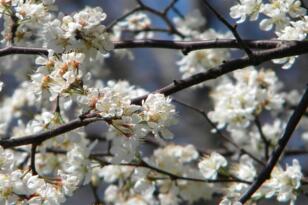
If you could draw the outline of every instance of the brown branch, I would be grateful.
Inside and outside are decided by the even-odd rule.
[[[233,39],[204,40],[194,41],[180,41],[164,40],[148,39],[143,40],[135,40],[117,41],[113,41],[115,49],[132,48],[155,48],[172,49],[183,50],[184,53],[187,53],[191,51],[203,49],[218,48],[241,48],[237,41]],[[33,48],[12,46],[11,47],[7,47],[0,49],[0,57],[14,54],[35,55],[48,55],[48,50],[43,48]],[[290,41],[268,40],[243,40],[250,48],[255,49],[270,49],[279,47],[281,45],[288,45],[297,41]],[[308,43],[302,42],[302,46],[308,46]]]
[[[273,152],[272,152],[271,156],[266,165],[253,183],[249,188],[241,197],[239,201],[244,204],[246,202],[247,202],[250,198],[259,188],[266,180],[270,178],[271,173],[274,167],[277,163],[283,152],[287,144],[300,120],[302,116],[305,112],[308,106],[308,85],[304,94],[292,115],[289,119],[289,120],[285,129],[284,133],[279,141],[277,146]]]
[[[93,122],[102,121],[107,121],[111,120],[111,119],[96,117],[90,117],[92,118],[76,119],[71,121],[58,127],[51,130],[44,131],[44,132],[26,136],[22,137],[9,139],[1,140],[0,141],[0,145],[4,148],[10,148],[23,145],[34,144],[39,144],[46,140],[62,134],[73,130],[87,125]]]
[[[175,6],[172,8],[172,10],[176,15],[182,19],[185,19],[184,13],[183,15]]]
[[[269,153],[270,143],[267,139],[262,129],[262,126],[258,117],[256,115],[255,120],[255,124],[260,135],[261,139],[262,140],[264,145],[265,158],[267,161],[269,157]]]
[[[288,45],[277,48],[265,50],[264,51],[256,52],[253,60],[248,57],[233,60],[226,62],[219,66],[215,68],[209,69],[208,71],[196,74],[184,79],[180,80],[175,80],[170,84],[162,88],[155,91],[154,92],[163,94],[167,96],[180,91],[187,88],[206,81],[217,78],[230,72],[253,65],[260,64],[269,60],[286,57],[298,55],[303,54],[308,52],[308,46],[303,46],[302,42],[293,42]],[[147,95],[146,95],[133,99],[132,102],[134,104],[141,104],[142,101],[146,99]]]
[[[32,48],[22,47],[10,46],[12,47],[8,47],[0,49],[0,57],[1,57],[14,54],[18,54],[33,55],[48,55],[48,50],[43,48]]]
[[[288,156],[291,155],[304,155],[308,154],[308,150],[302,149],[287,149],[286,151],[285,149],[284,155]]]
[[[163,40],[149,39],[147,40],[134,40],[118,41],[114,42],[115,49],[128,48],[154,48],[175,49],[182,50],[186,54],[191,51],[203,49],[218,48],[241,48],[237,40],[233,39],[227,39],[205,40],[183,41],[175,41]],[[243,40],[251,49],[269,49],[276,48],[283,44],[287,44],[291,41],[268,40]]]

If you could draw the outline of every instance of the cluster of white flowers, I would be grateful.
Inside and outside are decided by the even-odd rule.
[[[260,132],[256,126],[251,126],[250,130],[246,128],[242,129],[238,128],[239,129],[232,129],[228,131],[230,131],[230,135],[234,141],[235,142],[243,148],[247,149],[248,150],[256,156],[259,156],[260,158],[264,157],[264,152],[263,152],[265,148],[264,139],[262,139]],[[271,150],[277,145],[278,141],[280,138],[284,129],[284,124],[281,120],[277,119],[272,123],[266,123],[263,125],[261,127],[262,132],[267,142],[267,147]]]
[[[256,169],[253,162],[251,158],[246,155],[243,155],[240,159],[238,164],[234,165],[230,171],[233,175],[242,180],[251,181],[253,181],[256,176]],[[240,183],[231,183],[225,190],[225,194],[226,192],[225,198],[234,201],[238,200],[241,195],[246,191],[249,186],[248,184]]]
[[[219,205],[242,205],[242,203],[238,202],[234,202],[234,204],[231,200],[227,199],[223,199],[220,203]]]
[[[130,15],[123,20],[121,21],[113,27],[113,31],[116,39],[119,39],[123,34],[123,32],[132,32],[135,34],[134,39],[139,39],[152,38],[154,34],[150,30],[152,25],[151,20],[147,15],[146,13],[142,12],[137,12]]]
[[[38,70],[31,77],[34,89],[34,91],[41,97],[44,91],[48,91],[51,101],[60,96],[65,99],[65,104],[70,105],[74,98],[83,107],[85,111],[91,110],[105,118],[115,118],[109,122],[111,126],[106,138],[113,141],[111,151],[114,156],[114,162],[119,162],[124,161],[128,162],[132,160],[138,152],[138,147],[142,140],[147,134],[151,133],[157,138],[170,138],[174,135],[167,128],[175,123],[176,112],[174,105],[171,104],[171,99],[161,94],[150,94],[144,102],[139,106],[131,104],[131,99],[143,95],[147,91],[130,86],[126,81],[113,82],[115,81],[109,81],[106,86],[101,85],[93,88],[85,84],[83,80],[82,63],[84,59],[84,54],[72,52],[66,53],[59,57],[50,52],[49,57],[37,57],[36,62],[39,66]]]
[[[232,18],[239,19],[236,23],[243,23],[248,16],[252,22],[258,19],[260,13],[265,15],[267,18],[263,19],[260,23],[260,28],[264,30],[270,30],[275,26],[276,31],[280,31],[290,24],[291,18],[295,18],[302,17],[306,14],[306,9],[301,6],[301,1],[297,0],[271,0],[268,2],[264,2],[261,0],[240,0],[239,3],[230,8],[230,14]]]
[[[195,37],[199,35],[200,34],[199,30],[203,28],[201,27],[204,27],[206,23],[206,18],[203,17],[199,10],[194,10],[194,11],[186,15],[185,18],[176,17],[174,18],[174,22],[178,30],[186,36],[189,37]]]
[[[182,56],[181,60],[178,61],[179,70],[182,74],[182,78],[186,78],[198,73],[203,72],[216,67],[222,63],[230,58],[230,53],[229,49],[205,49],[203,50],[191,51],[186,55]],[[208,29],[202,32],[199,31],[204,25],[206,21],[204,20],[205,18],[197,10],[192,13],[184,18],[185,19],[175,18],[174,20],[180,31],[186,36],[186,40],[211,40],[228,38],[232,38],[232,35],[229,33],[224,34],[217,32],[213,29]]]
[[[287,164],[285,171],[279,166],[275,167],[271,174],[271,178],[264,183],[259,191],[260,192],[255,193],[254,197],[258,197],[263,194],[266,198],[270,198],[274,196],[274,195],[277,196],[277,200],[280,202],[286,202],[290,201],[290,205],[291,203],[293,205],[297,197],[297,193],[299,190],[301,184],[301,180],[303,176],[299,162],[295,159],[294,159],[291,166]]]
[[[0,16],[3,20],[4,26],[2,43],[15,46],[42,47],[49,49],[48,57],[41,55],[35,59],[15,56],[1,61],[2,66],[8,70],[21,65],[25,67],[22,72],[12,72],[16,81],[23,80],[12,93],[4,91],[0,111],[0,133],[3,138],[15,140],[22,137],[52,130],[63,125],[79,115],[79,121],[92,115],[105,121],[106,127],[103,136],[93,136],[102,140],[100,145],[108,143],[108,152],[95,155],[93,149],[98,143],[81,128],[55,136],[38,144],[34,153],[29,144],[15,149],[3,149],[0,145],[0,204],[59,205],[78,188],[89,183],[97,187],[100,180],[108,183],[103,201],[109,204],[175,205],[212,199],[214,193],[223,194],[220,205],[242,205],[237,201],[250,185],[244,183],[212,184],[205,181],[235,178],[252,182],[257,178],[257,168],[251,158],[227,146],[225,148],[235,154],[228,158],[214,151],[200,159],[200,152],[192,145],[181,146],[166,142],[174,137],[169,128],[177,122],[177,112],[169,97],[159,93],[151,93],[131,85],[126,81],[107,81],[107,83],[91,78],[96,74],[95,68],[102,67],[104,59],[114,47],[112,40],[117,41],[133,34],[133,39],[153,38],[151,17],[140,11],[133,13],[118,21],[108,29],[102,23],[107,16],[101,7],[87,7],[80,11],[69,15],[56,14],[55,0],[0,0]],[[218,129],[226,127],[233,141],[242,148],[246,149],[256,157],[262,159],[266,145],[272,152],[284,130],[283,119],[272,120],[271,123],[257,124],[260,114],[266,110],[279,117],[283,106],[295,106],[299,93],[281,93],[281,84],[273,71],[249,67],[224,77],[217,85],[211,87],[214,110],[209,113],[209,118],[218,125]],[[237,24],[249,19],[254,22],[261,14],[266,17],[260,21],[260,28],[267,31],[274,27],[278,40],[305,40],[308,30],[308,17],[299,0],[239,0],[230,12],[232,18],[238,19]],[[294,160],[292,165],[287,165],[285,170],[279,166],[274,169],[271,176],[252,197],[253,202],[265,198],[277,197],[278,202],[296,201],[303,176],[298,160]],[[192,51],[183,56],[177,63],[183,78],[215,68],[231,57],[230,50],[220,48]],[[233,38],[230,32],[223,34],[211,29],[204,30],[206,21],[198,10],[182,18],[173,18],[176,28],[184,37],[174,36],[174,40],[211,40],[227,38]],[[142,144],[146,140],[153,140],[158,147],[153,151],[152,155],[144,155]],[[295,57],[274,60],[288,68],[294,61]],[[140,104],[132,104],[132,99],[148,95]],[[307,116],[300,126],[307,127]],[[4,85],[0,81],[0,93]],[[302,139],[308,138],[305,131]],[[38,68],[33,71],[34,62]]]
[[[216,67],[222,63],[224,61],[229,59],[230,57],[230,53],[228,49],[205,49],[203,50],[199,50],[190,52],[186,55],[183,56],[181,60],[176,63],[179,65],[179,70],[182,74],[182,78],[186,78],[198,73],[207,71],[208,70]],[[218,33],[214,30],[210,29],[202,33],[198,33],[197,38],[197,40],[210,40],[227,38],[228,34],[224,34]]]
[[[221,155],[219,153],[213,152],[210,156],[206,156],[199,162],[198,166],[203,176],[207,179],[216,179],[220,169],[227,166],[227,160]]]
[[[20,118],[24,116],[25,115],[25,111],[34,106],[36,102],[35,100],[35,96],[33,93],[29,82],[23,82],[19,87],[15,89],[13,95],[9,97],[4,98],[2,105],[0,109],[0,115],[2,116],[0,125],[1,129],[0,134],[5,135],[8,128],[11,122],[14,118]]]
[[[270,70],[263,70],[257,71],[252,67],[251,67],[234,72],[235,83],[230,80],[226,80],[224,81],[214,89],[211,95],[214,101],[214,111],[209,112],[209,116],[213,121],[218,123],[218,128],[221,128],[227,125],[229,130],[234,127],[241,128],[249,126],[251,121],[253,121],[257,115],[261,113],[264,109],[273,110],[281,108],[284,101],[281,93],[278,92],[281,86],[274,72]]]
[[[131,161],[135,156],[138,151],[138,147],[143,140],[148,134],[152,133],[157,140],[169,139],[174,135],[169,131],[168,127],[176,123],[176,114],[174,105],[171,104],[170,99],[165,97],[161,94],[150,94],[141,106],[131,105],[127,106],[122,112],[122,115],[120,119],[116,119],[111,122],[112,126],[107,134],[107,138],[113,142],[113,146],[110,152],[114,154],[114,162]]]
[[[85,9],[77,13],[72,16],[64,16],[49,22],[44,25],[43,37],[47,48],[55,50],[57,52],[62,52],[74,50],[80,52],[84,53],[87,57],[96,59],[95,58],[98,52],[102,53],[106,53],[113,49],[113,45],[110,39],[109,35],[106,31],[105,26],[100,23],[106,19],[106,15],[100,7],[93,8],[87,7]]]
[[[66,196],[70,196],[77,187],[80,182],[79,178],[73,175],[69,175],[64,172],[60,170],[55,177],[50,178],[46,177],[41,177],[38,175],[34,175],[28,170],[23,170],[17,169],[16,157],[12,151],[8,150],[4,150],[0,146],[0,176],[1,180],[0,191],[0,203],[3,204],[17,204],[15,203],[33,205],[38,204],[42,204],[51,205],[63,203],[65,200]]]
[[[68,96],[73,93],[83,93],[82,80],[82,72],[79,67],[84,59],[84,54],[72,52],[63,54],[60,59],[53,55],[53,52],[50,52],[49,57],[38,57],[36,60],[36,64],[39,66],[35,74],[31,75],[34,91],[40,98],[45,90],[50,94],[50,100],[54,100],[58,96]]]
[[[257,20],[260,15],[258,14],[262,14],[266,16],[263,20],[260,21],[260,28],[263,30],[268,31],[275,27],[275,33],[279,40],[303,40],[306,38],[308,31],[308,18],[306,9],[300,4],[302,4],[300,0],[272,0],[268,1],[256,0],[240,0],[237,4],[230,8],[230,14],[232,18],[239,19],[236,23],[243,23],[249,16],[249,20],[253,21]],[[273,62],[281,64],[286,64],[281,67],[286,69],[291,67],[295,60],[295,57],[289,57],[291,58],[286,58],[274,60]]]
[[[193,182],[178,179],[172,180],[168,176],[153,170],[145,168],[135,168],[123,166],[111,165],[102,168],[98,173],[99,176],[103,177],[106,182],[114,184],[109,185],[105,192],[105,197],[106,201],[115,204],[150,204],[175,205],[180,204],[185,201],[191,204],[201,199],[207,199],[211,198],[212,190],[211,186],[205,183]],[[169,145],[160,149],[156,149],[152,157],[146,160],[150,165],[162,170],[179,176],[201,178],[201,175],[189,165],[198,159],[199,155],[196,149],[191,145],[182,146],[176,145]],[[158,193],[158,196],[154,193]]]
[[[19,43],[27,43],[32,36],[33,38],[33,32],[40,28],[43,24],[49,21],[54,16],[49,12],[55,9],[54,0],[45,0],[39,1],[27,0],[23,1],[17,0],[4,0],[6,1],[1,1],[0,6],[0,12],[4,17],[4,22],[5,26],[2,34],[4,37],[1,42],[3,43],[5,42],[10,43],[13,41]],[[18,25],[15,29],[14,25]]]

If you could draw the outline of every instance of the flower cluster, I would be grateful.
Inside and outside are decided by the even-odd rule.
[[[236,23],[243,23],[249,16],[249,20],[253,21],[257,20],[260,14],[266,15],[264,19],[260,21],[260,26],[261,30],[270,31],[274,26],[276,35],[279,40],[304,40],[306,37],[308,32],[307,21],[308,18],[306,9],[300,4],[302,4],[300,0],[270,0],[269,2],[260,0],[240,0],[239,3],[230,8],[230,14],[232,18],[239,19]],[[282,64],[286,64],[281,68],[290,68],[295,61],[295,57],[288,58],[278,59],[272,62]]]
[[[111,152],[115,156],[113,160],[115,162],[119,162],[124,161],[128,162],[134,159],[135,156],[138,152],[138,148],[146,136],[150,134],[154,135],[155,138],[160,141],[164,139],[169,139],[173,136],[168,127],[175,124],[176,120],[175,116],[176,116],[174,105],[170,104],[170,99],[165,97],[161,94],[150,94],[141,106],[131,105],[124,109],[123,114],[120,119],[112,120],[111,124],[112,126],[107,134],[108,139],[113,141]]]
[[[1,204],[11,204],[15,203],[26,204],[43,204],[50,205],[64,203],[66,196],[70,196],[77,187],[79,183],[79,178],[73,175],[69,175],[62,171],[59,171],[56,176],[52,178],[44,177],[40,177],[39,175],[35,175],[31,174],[28,170],[23,170],[17,169],[16,158],[19,156],[15,156],[11,151],[7,150],[3,150],[1,146],[0,151],[0,159],[1,163],[0,176],[1,180],[0,191],[0,200]]]
[[[205,49],[203,50],[191,51],[186,55],[182,56],[181,60],[178,61],[179,70],[182,74],[182,78],[186,78],[198,73],[203,72],[216,67],[222,63],[230,58],[230,53],[229,49]],[[179,30],[186,36],[186,40],[211,40],[229,38],[232,36],[230,33],[223,34],[218,32],[213,29],[208,29],[202,32],[199,31],[205,23],[204,19],[201,15],[199,11],[195,11],[183,19],[175,18],[175,24],[178,25]]]
[[[60,17],[49,22],[44,26],[43,37],[47,48],[55,50],[57,52],[61,52],[74,50],[80,52],[84,53],[87,57],[96,59],[95,58],[98,52],[102,53],[106,53],[113,49],[113,45],[107,32],[104,25],[100,23],[106,19],[106,15],[100,7],[93,8],[87,7],[85,9],[77,13],[72,16],[68,16]]]
[[[52,51],[47,58],[43,57],[38,57],[36,60],[36,64],[39,66],[35,74],[31,75],[34,91],[38,96],[42,96],[43,92],[46,91],[50,94],[50,100],[54,100],[58,96],[68,96],[73,93],[82,93],[82,70],[78,67],[83,61],[85,57],[83,53],[78,53],[72,52],[63,54],[60,59],[53,55]]]
[[[231,174],[239,179],[248,181],[252,181],[255,179],[257,172],[256,174],[256,169],[253,162],[251,158],[246,155],[242,155],[239,161],[239,163],[234,165],[232,169],[230,169]],[[240,183],[231,183],[225,190],[225,199],[227,199],[231,201],[237,201],[242,194],[246,191],[249,186],[248,184]]]
[[[164,174],[157,171],[146,168],[135,168],[113,165],[104,167],[101,171],[98,171],[99,176],[103,177],[105,181],[114,184],[109,185],[105,192],[105,198],[107,202],[114,204],[152,204],[175,205],[184,202],[192,203],[201,199],[209,199],[212,193],[210,186],[205,183],[192,182],[178,179],[173,180]],[[146,160],[146,163],[161,170],[166,171],[179,176],[188,177],[201,177],[197,170],[193,169],[189,165],[199,157],[197,150],[191,145],[184,146],[174,145],[169,145],[164,148],[156,149],[152,157]],[[157,197],[155,192],[159,193]]]
[[[227,166],[227,160],[221,155],[219,153],[213,152],[210,156],[206,156],[202,161],[200,161],[198,165],[201,173],[207,179],[216,179],[220,169]]]
[[[33,32],[39,29],[43,24],[47,22],[53,18],[53,15],[49,12],[55,9],[54,0],[48,0],[38,1],[28,0],[24,1],[14,0],[7,0],[5,1],[1,1],[0,6],[0,15],[4,15],[4,20],[5,28],[2,32],[3,37],[2,43],[6,42],[7,43],[17,42],[18,43],[28,43],[30,38],[33,37]]]
[[[301,167],[299,163],[296,159],[294,159],[291,166],[287,164],[285,171],[279,166],[274,168],[274,169],[269,180],[265,182],[261,188],[260,192],[258,192],[253,196],[258,197],[258,195],[265,195],[266,198],[270,198],[275,195],[277,196],[277,200],[280,202],[286,202],[290,201],[291,203],[289,204],[294,204],[295,201],[297,197],[297,192],[300,187],[303,175],[301,171]]]
[[[134,36],[135,39],[142,39],[149,38],[153,37],[153,32],[150,31],[152,25],[151,20],[146,14],[147,13],[139,12],[130,15],[123,20],[121,21],[113,27],[113,31],[116,39],[118,39],[126,33],[124,32],[131,32],[137,35]]]
[[[5,54],[13,49],[22,50],[21,46],[27,46],[23,52],[32,52],[32,47],[43,47],[42,52],[35,48],[37,58],[16,55],[1,61],[1,66],[10,72],[13,84],[1,76],[0,89],[2,101],[0,111],[0,131],[2,147],[0,145],[0,204],[58,205],[62,203],[80,187],[89,184],[95,189],[104,181],[104,202],[108,204],[176,205],[185,203],[190,204],[203,200],[210,200],[217,194],[221,196],[220,205],[240,205],[239,199],[257,178],[260,167],[255,162],[265,161],[277,145],[285,127],[284,119],[297,103],[299,96],[297,92],[281,92],[282,84],[272,70],[249,67],[224,76],[216,84],[208,83],[214,109],[207,113],[186,104],[186,106],[206,117],[216,132],[227,132],[227,142],[221,150],[204,153],[192,145],[178,145],[167,142],[174,137],[170,127],[177,123],[177,111],[170,97],[158,92],[150,93],[141,88],[130,85],[127,81],[101,80],[106,56],[113,56],[114,40],[120,48],[127,43],[136,43],[134,39],[151,38],[154,32],[167,32],[175,40],[198,41],[233,38],[230,32],[224,34],[210,28],[206,30],[206,20],[198,10],[184,16],[174,6],[175,0],[161,12],[139,2],[139,7],[112,22],[107,28],[102,24],[108,17],[101,7],[87,8],[71,14],[56,13],[55,0],[0,0],[0,16],[4,25],[2,42],[13,47],[1,49]],[[308,32],[308,17],[299,0],[239,0],[230,10],[231,17],[242,23],[247,19],[254,21],[261,17],[260,28],[266,31],[273,29],[278,40],[305,40]],[[278,165],[273,170],[270,177],[250,199],[253,204],[262,199],[277,197],[278,202],[289,202],[294,204],[304,177],[299,162],[294,159],[292,165],[286,165],[285,169]],[[192,50],[188,50],[177,62],[183,79],[199,73],[213,70],[231,57],[231,51],[227,48]],[[165,27],[153,28],[152,15],[157,16],[166,23]],[[289,67],[296,57],[273,60],[277,63],[285,63],[284,67]],[[308,141],[306,128],[308,121],[306,116],[299,126],[304,128],[303,139]],[[21,141],[22,146],[6,148],[8,143]],[[144,142],[150,142],[152,150],[145,150]],[[121,49],[114,54],[132,54]],[[24,66],[22,71],[15,72],[14,67]],[[133,38],[133,42],[122,42],[125,38]],[[172,22],[169,11],[176,15]],[[165,42],[146,40],[147,43]],[[88,128],[82,127],[93,122]],[[26,144],[27,139],[35,140]],[[136,46],[143,41],[138,40]],[[221,184],[225,180],[229,182]]]
[[[234,129],[230,130],[230,134],[232,138],[236,143],[242,147],[250,150],[250,152],[257,156],[263,157],[263,152],[261,151],[265,149],[264,141],[265,140],[261,138],[264,137],[267,142],[270,149],[274,148],[278,142],[281,136],[284,129],[284,124],[281,120],[277,119],[272,123],[266,123],[260,127],[264,136],[261,137],[261,135],[256,125],[251,127],[253,128],[249,129]]]
[[[186,55],[182,57],[180,61],[177,62],[178,66],[179,66],[179,70],[182,74],[182,78],[186,78],[198,73],[207,71],[208,70],[216,67],[222,63],[224,61],[229,59],[230,57],[230,53],[228,49],[206,49],[202,50],[192,51]],[[221,34],[212,29],[210,29],[206,31],[197,35],[198,36],[197,40],[211,40],[219,38],[225,38],[229,35],[227,34]]]
[[[211,95],[214,101],[215,105],[214,111],[209,112],[209,116],[213,121],[218,123],[218,127],[221,128],[227,125],[230,130],[233,127],[248,127],[251,121],[255,119],[255,116],[262,112],[264,109],[270,110],[282,108],[283,101],[283,97],[279,90],[281,86],[274,72],[270,70],[265,70],[257,71],[251,67],[238,71],[234,72],[235,84],[230,80],[226,80],[215,88]]]

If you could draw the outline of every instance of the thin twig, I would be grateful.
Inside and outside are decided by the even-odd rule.
[[[269,153],[270,143],[267,139],[262,129],[262,127],[259,119],[256,115],[255,119],[255,123],[259,133],[264,145],[265,158],[267,161],[269,157]]]
[[[302,116],[305,112],[308,106],[308,86],[307,86],[304,94],[296,108],[291,117],[290,117],[284,132],[275,149],[272,153],[271,156],[266,165],[253,183],[248,189],[241,197],[239,201],[243,204],[248,201],[253,194],[259,189],[266,180],[270,178],[271,173],[274,167],[277,163],[283,152],[294,131],[300,120]]]
[[[178,100],[173,99],[173,101],[177,103],[195,111],[203,116],[206,120],[213,128],[218,135],[227,142],[234,146],[236,148],[241,152],[244,154],[248,155],[250,157],[256,162],[263,166],[266,164],[263,162],[248,151],[245,149],[241,147],[236,143],[229,137],[223,134],[217,127],[214,122],[211,121],[207,115],[206,112],[195,107],[187,104],[187,103],[182,102]]]
[[[195,41],[174,41],[164,40],[148,39],[143,40],[135,40],[117,41],[113,42],[116,49],[131,48],[153,48],[176,49],[185,50],[186,53],[195,50],[211,48],[240,48],[240,46],[235,39],[230,39],[209,40]],[[34,48],[22,47],[10,46],[12,47],[7,47],[0,49],[0,57],[14,54],[37,55],[48,55],[48,50],[43,48]],[[281,44],[286,44],[294,42],[291,41],[267,40],[245,40],[248,46],[252,48],[259,49],[269,49],[278,47]],[[307,46],[305,42],[303,42],[302,46]]]
[[[0,145],[4,148],[10,148],[34,143],[39,144],[46,140],[62,134],[73,130],[87,125],[91,123],[99,121],[104,121],[106,122],[112,119],[108,118],[93,117],[91,117],[93,118],[78,119],[80,118],[78,118],[51,130],[44,131],[44,132],[26,136],[22,137],[3,140],[0,140]]]
[[[167,14],[169,11],[169,10],[173,8],[178,1],[179,0],[175,0],[171,1],[167,7],[163,10],[162,14],[167,15]]]
[[[104,203],[102,203],[98,194],[97,186],[93,183],[91,181],[90,186],[95,200],[94,204],[97,205],[101,205]]]
[[[106,28],[106,30],[110,32],[115,25],[129,16],[135,13],[136,12],[141,10],[141,6],[137,6],[137,7],[128,12],[123,15],[124,16],[119,17],[110,23]]]
[[[209,0],[202,0],[202,1],[215,15],[232,33],[236,39],[248,56],[252,61],[254,59],[254,55],[252,51],[250,49],[245,43],[242,39],[237,31],[237,25],[233,26],[220,14],[216,10],[208,1]]]
[[[144,4],[141,0],[137,0],[137,2],[141,8],[140,9],[144,11],[146,11],[155,15],[159,17],[165,22],[169,29],[169,32],[173,34],[177,35],[182,38],[183,38],[186,36],[180,32],[173,24],[171,20],[167,17],[168,12],[166,13],[156,10]]]
[[[186,53],[189,53],[191,51],[203,49],[218,48],[240,48],[240,46],[236,40],[232,39],[205,40],[193,41],[179,41],[165,40],[147,39],[142,40],[135,40],[115,41],[113,42],[115,49],[132,48],[154,48],[175,49],[182,50]],[[14,54],[35,55],[48,55],[48,50],[43,48],[35,48],[25,47],[9,46],[11,47],[0,48],[0,57]],[[291,41],[269,40],[244,40],[249,47],[253,49],[269,49],[276,48],[283,44],[284,45],[291,44],[298,41]],[[308,46],[308,42],[301,42],[304,47]]]

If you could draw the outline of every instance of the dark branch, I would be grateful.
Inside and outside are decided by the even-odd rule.
[[[150,39],[146,40],[134,40],[120,41],[114,42],[115,49],[128,48],[155,48],[174,49],[183,50],[185,54],[189,53],[191,51],[203,49],[218,48],[241,48],[237,40],[233,39],[222,39],[212,40],[178,41],[173,41],[163,40]],[[283,44],[291,43],[286,41],[270,40],[245,40],[244,42],[252,49],[269,49],[276,48]]]
[[[195,50],[214,48],[241,48],[237,41],[233,39],[206,40],[202,41],[203,40],[195,41],[174,41],[164,40],[146,39],[144,40],[137,40],[117,41],[113,42],[116,49],[131,48],[152,48],[175,49],[182,50],[186,53]],[[0,57],[14,54],[37,55],[48,55],[48,50],[43,48],[33,48],[10,46],[12,47],[7,47],[0,49]],[[294,42],[291,41],[267,40],[245,40],[245,42],[250,48],[255,49],[269,49],[276,48],[283,44],[289,44]],[[302,42],[302,46],[308,46],[308,43]]]
[[[256,126],[262,140],[264,145],[265,158],[267,161],[269,157],[269,153],[270,143],[267,139],[262,129],[262,126],[258,117],[256,115],[255,122]]]
[[[43,48],[35,48],[19,47],[11,46],[13,47],[8,47],[0,49],[0,57],[1,57],[14,54],[18,54],[35,55],[48,55],[48,50]]]
[[[107,121],[111,119],[109,119],[96,117],[91,117],[93,118],[78,119],[80,118],[71,121],[56,128],[51,130],[48,130],[44,132],[27,136],[22,137],[3,140],[0,141],[0,145],[4,148],[10,148],[23,145],[34,144],[39,144],[43,142],[44,141],[59,135],[73,130],[87,125],[93,122],[102,121]]]
[[[163,94],[167,96],[180,91],[187,88],[206,81],[217,78],[227,73],[253,65],[260,64],[269,60],[291,56],[303,54],[308,52],[308,47],[302,45],[303,42],[294,42],[286,46],[282,46],[278,48],[265,50],[264,51],[256,52],[253,60],[248,57],[246,57],[239,59],[232,60],[224,63],[216,68],[209,69],[208,71],[196,74],[184,79],[180,80],[176,80],[172,83],[162,88],[155,91],[154,92]],[[138,98],[133,99],[132,102],[134,104],[140,104],[145,98],[146,100],[147,94]]]

